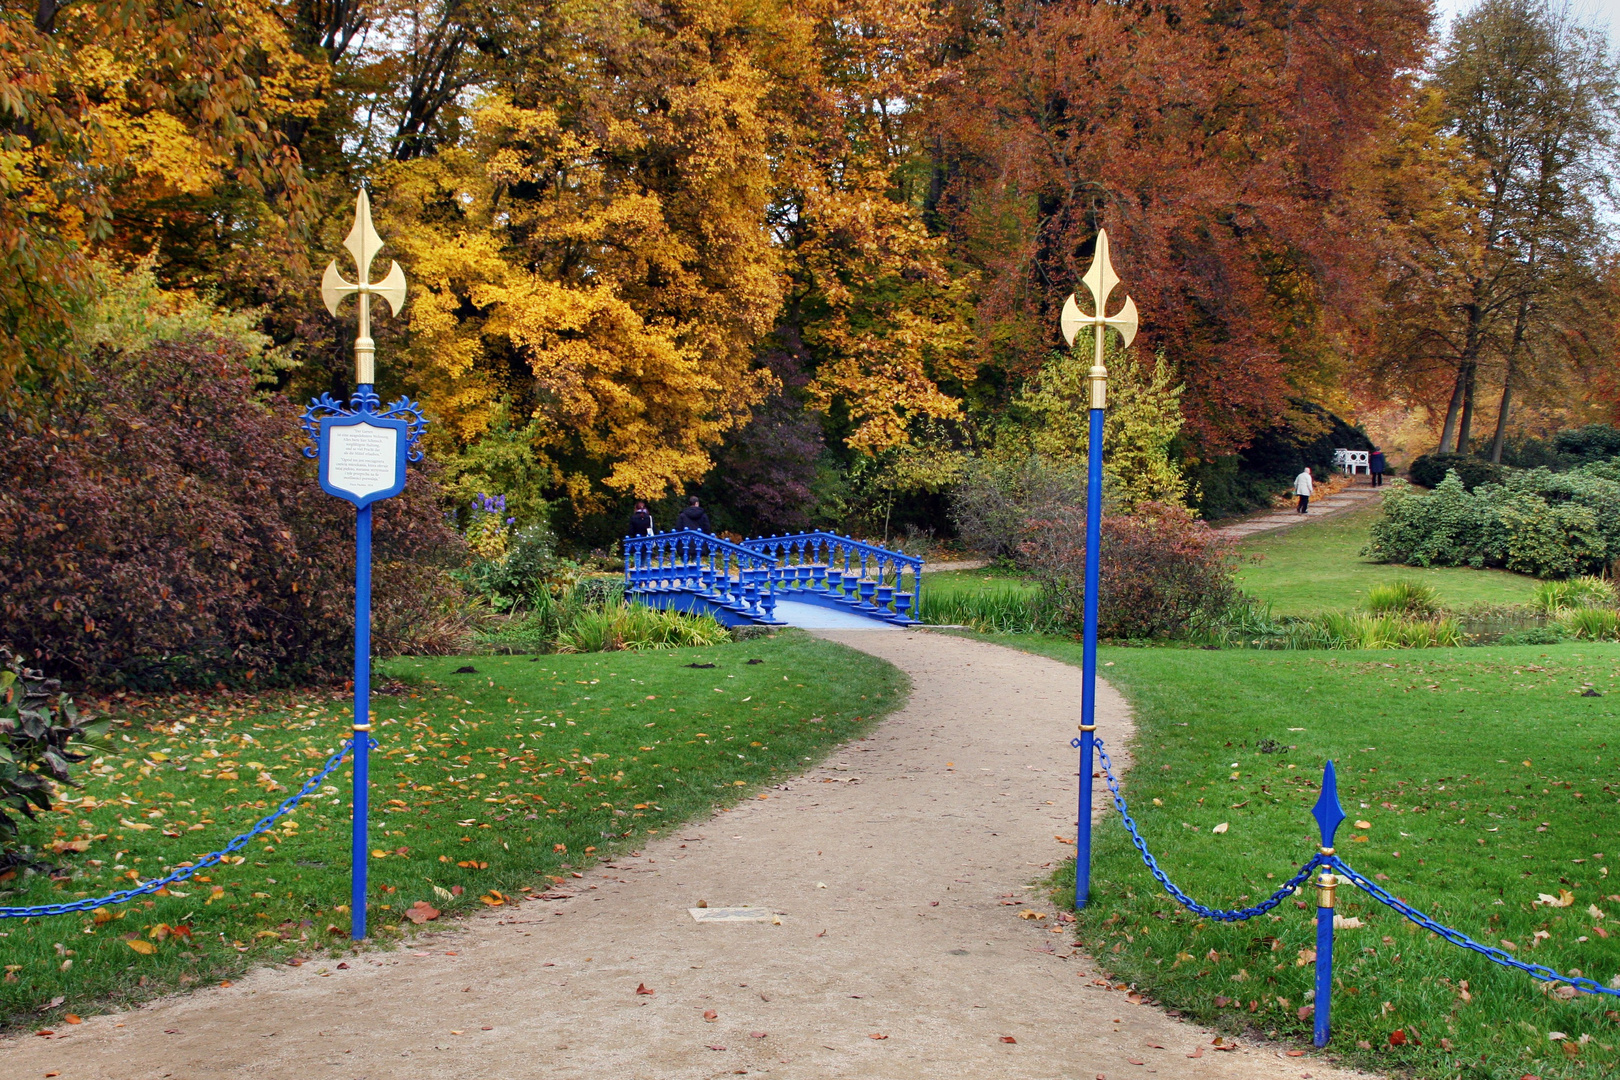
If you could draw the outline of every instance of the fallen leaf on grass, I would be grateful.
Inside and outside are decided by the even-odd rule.
[[[157,950],[157,946],[148,941],[137,939],[132,939],[125,942],[131,949],[142,955],[153,955]]]
[[[404,917],[419,926],[424,922],[436,919],[443,913],[424,901],[419,900],[414,903],[412,907],[404,912]]]
[[[479,898],[481,902],[490,907],[501,906],[507,902],[507,898],[502,894],[492,889],[488,894]]]
[[[63,1016],[64,1022],[70,1025],[77,1025],[83,1023],[82,1018],[75,1014],[68,1013]]]
[[[1396,1029],[1389,1035],[1388,1040],[1390,1046],[1401,1046],[1407,1044],[1407,1037],[1403,1029]]]
[[[1287,1056],[1292,1057],[1301,1057],[1305,1055],[1305,1051],[1295,1049],[1297,1050],[1290,1050],[1286,1052]]]
[[[1226,822],[1221,822],[1212,828],[1211,831],[1214,834],[1223,834],[1227,832],[1230,824]]]
[[[1537,901],[1532,902],[1532,906],[1545,906],[1563,908],[1570,907],[1574,902],[1574,897],[1572,892],[1566,889],[1560,889],[1558,895],[1554,896],[1544,893],[1539,893]]]

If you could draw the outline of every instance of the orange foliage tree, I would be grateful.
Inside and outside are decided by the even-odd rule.
[[[1290,394],[1332,394],[1375,267],[1365,240],[1377,230],[1376,210],[1355,184],[1357,156],[1370,152],[1384,113],[1403,89],[1403,74],[1419,62],[1429,17],[1424,0],[1373,0],[1367,3],[1172,0],[1151,4],[1064,2],[1011,4],[975,38],[977,46],[935,112],[952,176],[943,206],[960,252],[987,275],[980,311],[980,347],[997,368],[1026,374],[1054,343],[1057,309],[1086,265],[1095,231],[1105,225],[1116,240],[1116,262],[1142,312],[1145,345],[1165,352],[1187,384],[1188,432],[1206,455],[1240,448],[1252,433],[1284,416]]]

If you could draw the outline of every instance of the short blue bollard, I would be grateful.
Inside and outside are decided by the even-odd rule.
[[[1327,1046],[1330,1036],[1333,930],[1337,876],[1332,873],[1333,864],[1323,861],[1317,883],[1317,932],[1315,996],[1314,1001],[1314,1045],[1319,1048]],[[1324,768],[1321,792],[1312,812],[1319,825],[1321,842],[1319,859],[1328,860],[1334,855],[1334,841],[1337,829],[1345,818],[1337,793],[1336,772],[1333,762],[1329,759]]]

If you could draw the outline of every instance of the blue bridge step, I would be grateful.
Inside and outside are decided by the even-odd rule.
[[[658,607],[712,615],[724,625],[784,625],[774,612],[778,601],[787,600],[830,608],[881,623],[904,626],[916,624],[923,558],[823,531],[749,539],[737,544],[697,530],[680,530],[625,538],[625,597]]]

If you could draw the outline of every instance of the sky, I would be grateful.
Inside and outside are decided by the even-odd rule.
[[[1612,42],[1616,37],[1616,28],[1620,26],[1620,0],[1571,0],[1571,7],[1578,16],[1585,16],[1582,20],[1607,28]],[[1471,9],[1477,0],[1436,0],[1436,6],[1441,17],[1442,25],[1449,25],[1450,19],[1454,14]]]

